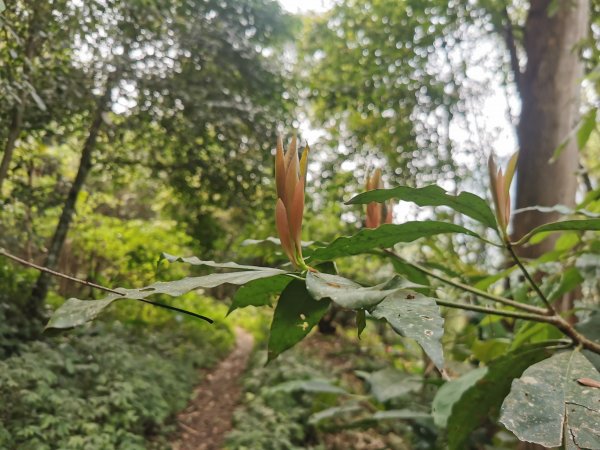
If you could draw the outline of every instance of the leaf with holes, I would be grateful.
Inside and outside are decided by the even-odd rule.
[[[229,314],[239,308],[243,308],[249,306],[270,306],[274,296],[279,295],[293,278],[282,274],[271,277],[254,280],[246,284],[236,291],[233,297],[232,303],[227,314]]]
[[[412,202],[420,206],[447,206],[460,213],[472,218],[493,229],[497,228],[495,217],[487,202],[483,199],[476,195],[468,192],[462,192],[457,196],[449,194],[443,189],[435,184],[421,188],[413,188],[405,186],[400,186],[390,189],[377,189],[362,193],[351,199],[347,204],[367,204],[371,202],[384,202],[391,199],[407,201]]]
[[[557,354],[528,368],[519,379],[513,381],[510,393],[502,405],[500,421],[521,440],[535,443],[548,447],[557,447],[564,444],[567,449],[583,448],[600,449],[600,390],[588,387],[577,382],[580,378],[598,379],[600,375],[590,362],[578,351],[570,351]]]
[[[440,426],[448,428],[448,450],[461,450],[467,447],[466,442],[473,431],[488,420],[497,418],[502,402],[510,390],[512,380],[520,376],[527,367],[547,357],[549,353],[542,348],[528,348],[504,355],[490,362],[488,366],[474,370],[462,376],[443,385],[438,391],[432,405],[434,420]]]
[[[275,269],[266,269],[262,271],[245,271],[211,274],[206,276],[185,278],[180,280],[165,282],[158,282],[140,289],[130,289],[118,288],[114,290],[123,295],[112,293],[100,300],[82,300],[73,298],[69,299],[55,311],[47,325],[47,329],[57,328],[58,329],[75,327],[94,319],[107,307],[115,301],[127,299],[143,300],[150,296],[158,294],[165,294],[173,297],[177,297],[199,288],[212,288],[224,284],[242,285],[257,279],[271,277],[285,272]]]
[[[475,233],[461,226],[450,223],[437,221],[413,221],[400,224],[386,224],[374,229],[363,229],[352,236],[338,238],[325,247],[316,248],[310,256],[311,260],[327,260],[339,257],[344,257],[369,252],[376,249],[389,248],[400,242],[411,242],[417,239],[445,233],[461,233],[476,237],[481,237]]]
[[[319,301],[312,298],[303,280],[293,279],[286,287],[281,294],[273,315],[268,343],[268,362],[274,359],[282,352],[292,347],[303,339],[319,321],[328,310],[330,302],[326,300]]]
[[[363,287],[353,281],[340,276],[321,273],[308,272],[306,276],[306,285],[309,292],[315,300],[320,300],[324,298],[328,298],[343,307],[351,309],[358,309],[371,307],[380,302],[388,295],[400,288],[404,288],[423,287],[408,282],[398,277],[396,277],[384,283],[371,287]]]
[[[398,334],[414,339],[418,342],[429,357],[439,369],[443,369],[444,363],[442,346],[440,341],[443,334],[443,320],[435,300],[413,291],[397,290],[370,310],[371,315],[378,319],[385,319]]]

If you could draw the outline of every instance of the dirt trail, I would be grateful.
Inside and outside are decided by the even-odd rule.
[[[253,346],[253,337],[243,329],[237,328],[235,348],[216,368],[208,373],[202,383],[196,388],[194,398],[186,409],[178,415],[179,432],[173,444],[173,450],[217,450],[221,448],[225,434],[231,429],[233,411],[239,402],[241,391],[239,380],[245,369]]]

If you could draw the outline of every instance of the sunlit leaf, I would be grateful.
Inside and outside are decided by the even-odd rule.
[[[444,363],[442,346],[440,341],[443,334],[443,320],[435,300],[415,292],[399,290],[387,297],[380,303],[370,310],[371,315],[378,319],[385,319],[398,334],[414,339],[418,342],[430,358],[439,369],[443,368]]]
[[[226,262],[222,263],[213,261],[201,260],[197,256],[185,257],[176,256],[164,253],[160,257],[172,263],[175,262],[182,262],[194,265],[216,268],[243,270],[256,270],[260,271],[269,270],[275,270],[281,273],[285,273],[285,271],[266,267],[247,265],[243,265],[233,262]]]
[[[521,440],[535,443],[548,447],[557,447],[564,444],[567,448],[600,448],[600,391],[580,384],[576,379],[583,378],[599,379],[600,375],[590,362],[578,351],[570,351],[557,354],[528,368],[519,379],[513,381],[510,393],[506,398],[502,406],[500,421]]]
[[[592,133],[596,128],[597,125],[596,120],[597,112],[597,108],[593,108],[586,113],[583,117],[579,127],[577,131],[577,141],[578,149],[581,150],[585,147]]]
[[[316,248],[311,255],[311,260],[326,260],[334,258],[360,254],[381,248],[389,248],[400,242],[411,242],[420,238],[446,233],[460,233],[480,237],[475,233],[461,226],[450,223],[435,221],[414,221],[401,224],[386,224],[374,229],[363,229],[352,236],[338,238],[325,247]]]
[[[390,189],[377,189],[362,193],[351,199],[347,204],[366,204],[372,202],[384,202],[391,199],[407,201],[415,203],[420,206],[447,206],[458,212],[474,219],[493,229],[497,227],[495,217],[487,202],[483,199],[476,195],[468,192],[463,192],[456,196],[448,193],[440,187],[435,185],[431,185],[423,188],[413,188],[405,186],[401,186]]]
[[[281,294],[273,315],[268,344],[268,361],[273,360],[281,353],[301,341],[321,319],[329,307],[329,300],[317,300],[313,299],[306,288],[304,281],[293,279],[286,287]]]
[[[282,292],[292,279],[290,276],[280,274],[272,277],[257,279],[246,284],[237,290],[233,297],[231,305],[229,309],[228,314],[239,308],[250,306],[262,306],[271,305],[272,298]]]

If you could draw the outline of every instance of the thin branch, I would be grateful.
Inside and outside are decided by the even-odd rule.
[[[84,280],[65,274],[55,271],[46,267],[44,267],[18,257],[7,252],[4,249],[0,248],[0,256],[4,256],[16,262],[25,266],[33,268],[41,272],[47,273],[51,275],[72,281],[89,287],[111,293],[116,294],[123,296],[124,294],[115,290]]]
[[[545,309],[530,305],[528,305],[500,296],[481,290],[460,282],[447,278],[420,265],[406,260],[401,257],[394,252],[387,249],[383,252],[387,255],[413,267],[424,274],[437,279],[442,282],[455,287],[464,291],[469,292],[483,298],[507,305],[530,313],[537,314],[546,315],[547,313]]]
[[[506,247],[510,254],[513,259],[519,267],[521,271],[531,286],[536,292],[546,306],[547,310],[547,314],[556,316],[557,314],[553,307],[548,299],[537,284],[533,279],[515,252],[511,244],[507,242]]]
[[[122,296],[126,294],[85,280],[84,280],[49,269],[18,257],[7,252],[4,249],[0,248],[0,255],[8,258],[22,265],[33,268],[39,271],[47,273],[51,275],[65,279],[93,288]],[[135,299],[136,300],[159,307],[196,317],[211,323],[215,322],[210,318],[190,311],[185,310],[163,303],[140,298]]]
[[[436,298],[435,301],[438,305],[453,308],[478,312],[494,315],[509,317],[513,318],[533,321],[550,323],[554,324],[555,322],[552,317],[545,315],[534,314],[523,312],[505,310],[475,305],[442,300]]]

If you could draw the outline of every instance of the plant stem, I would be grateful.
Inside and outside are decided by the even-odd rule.
[[[551,316],[535,314],[523,312],[505,310],[475,305],[442,300],[436,298],[435,300],[438,305],[453,308],[466,310],[485,313],[488,314],[508,317],[526,320],[541,322],[554,323]]]
[[[541,290],[537,283],[533,279],[517,255],[512,246],[508,241],[505,245],[511,256],[518,266],[530,285],[534,289],[545,305],[547,310],[547,315],[552,315],[556,316],[557,314],[555,310],[548,299]]]
[[[530,305],[523,304],[518,302],[501,296],[495,295],[460,282],[445,277],[434,272],[419,264],[407,261],[392,251],[385,249],[384,253],[400,261],[413,267],[419,271],[425,274],[464,291],[472,293],[480,297],[510,306],[530,313],[543,315],[547,314],[545,309]]]
[[[4,249],[0,248],[0,256],[4,256],[22,265],[33,268],[41,272],[44,272],[54,276],[69,280],[86,286],[107,292],[123,296],[124,294],[115,290],[81,279],[65,274],[50,269],[20,258],[5,251]]]

